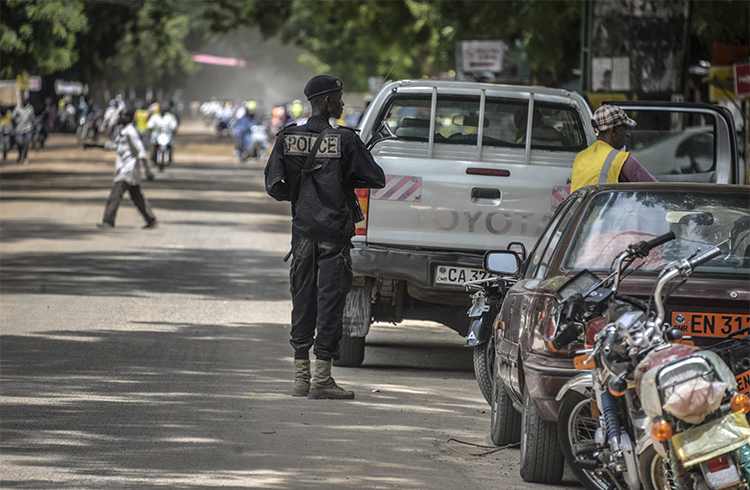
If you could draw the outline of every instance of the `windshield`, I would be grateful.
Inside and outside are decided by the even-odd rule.
[[[575,238],[565,257],[563,268],[567,270],[579,270],[584,269],[608,271],[612,265],[613,259],[630,244],[643,240],[648,240],[673,230],[677,238],[661,247],[654,249],[646,260],[634,262],[634,267],[641,265],[641,270],[658,270],[671,261],[689,257],[697,249],[705,250],[726,241],[721,248],[723,254],[697,269],[696,273],[717,273],[747,276],[750,272],[750,200],[745,190],[735,193],[694,192],[686,190],[682,192],[656,191],[615,191],[603,193],[594,197],[585,210]]]

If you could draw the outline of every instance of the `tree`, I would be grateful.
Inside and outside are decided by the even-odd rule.
[[[74,48],[77,35],[88,30],[88,23],[83,11],[83,3],[79,1],[49,0],[4,0],[0,5],[0,53],[2,53],[2,63],[0,69],[0,77],[7,79],[12,78],[24,71],[37,75],[46,75],[66,69],[72,66],[79,57],[78,51]]]

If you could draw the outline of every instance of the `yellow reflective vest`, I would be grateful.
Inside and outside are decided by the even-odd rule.
[[[597,139],[596,142],[584,150],[578,153],[575,159],[573,166],[571,184],[571,192],[587,185],[610,183],[618,183],[620,172],[630,152],[620,151],[615,149],[607,143]]]

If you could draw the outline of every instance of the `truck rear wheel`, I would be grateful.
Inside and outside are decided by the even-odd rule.
[[[334,366],[347,367],[359,367],[364,360],[365,350],[365,337],[369,331],[372,318],[371,308],[372,304],[372,283],[371,279],[365,279],[362,286],[353,286],[347,296],[343,316],[344,333],[339,345],[340,355],[339,361],[334,361]]]
[[[339,344],[340,358],[332,363],[336,366],[345,367],[359,367],[363,363],[365,351],[365,337],[355,337],[343,336]]]

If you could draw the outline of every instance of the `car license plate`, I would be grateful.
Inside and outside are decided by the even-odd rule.
[[[725,337],[731,333],[750,326],[750,314],[728,314],[708,313],[673,311],[671,324],[675,327],[680,328],[684,334],[697,337]]]
[[[472,268],[443,265],[437,265],[435,269],[434,284],[437,285],[452,285],[461,286],[464,282],[484,279],[491,276],[490,274],[482,269],[476,269]]]

